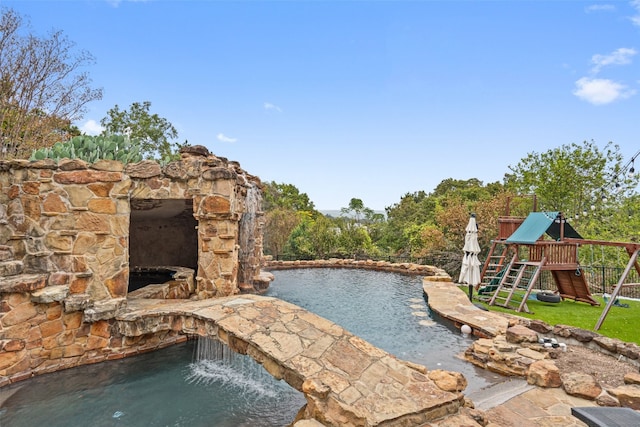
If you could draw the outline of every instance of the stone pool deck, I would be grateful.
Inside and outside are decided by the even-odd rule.
[[[403,361],[353,335],[334,323],[294,305],[275,298],[253,295],[241,295],[201,301],[131,299],[115,319],[119,333],[131,340],[146,334],[172,330],[193,336],[208,336],[222,341],[235,351],[252,357],[277,379],[282,379],[305,395],[307,405],[298,415],[296,427],[309,425],[348,426],[421,426],[460,412],[466,401],[461,391],[467,385],[463,376],[457,373],[437,370],[431,371],[422,366]]]

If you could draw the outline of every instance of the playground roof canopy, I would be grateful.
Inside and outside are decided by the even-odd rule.
[[[564,218],[560,212],[531,212],[520,226],[516,229],[514,233],[506,239],[506,243],[523,244],[534,244],[543,234],[547,234],[556,241],[560,240],[561,234],[560,230],[561,222],[563,222],[564,230],[563,237],[572,238],[583,239]]]

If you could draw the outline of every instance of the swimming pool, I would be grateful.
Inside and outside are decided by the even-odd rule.
[[[238,355],[227,360],[194,360],[196,341],[192,340],[163,350],[126,359],[85,366],[41,376],[0,389],[0,426],[29,427],[36,425],[59,426],[217,426],[221,427],[242,426],[268,427],[288,425],[305,402],[303,395],[282,381],[276,381],[249,357]],[[331,320],[375,345],[401,358],[435,369],[455,370],[463,373],[470,383],[465,393],[484,387],[498,378],[455,357],[472,343],[472,339],[464,336],[445,322],[439,322],[432,317],[423,298],[420,278],[376,271],[345,269],[303,269],[276,271],[268,295],[296,304]]]

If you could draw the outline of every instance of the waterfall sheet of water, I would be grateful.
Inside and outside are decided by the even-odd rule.
[[[245,211],[242,216],[239,223],[239,263],[240,271],[238,279],[240,283],[253,284],[253,279],[259,264],[259,256],[258,252],[259,248],[256,247],[256,241],[257,223],[256,218],[261,206],[261,196],[260,191],[254,182],[248,186],[245,202]]]
[[[268,397],[273,398],[278,395],[279,389],[273,385],[278,382],[256,362],[249,356],[236,353],[223,343],[215,339],[206,337],[199,337],[194,350],[194,360],[191,364],[189,373],[186,378],[188,382],[205,385],[216,384],[228,388],[239,389],[244,396],[252,395],[254,397]]]

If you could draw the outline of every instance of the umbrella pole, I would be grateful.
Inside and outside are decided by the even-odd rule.
[[[469,300],[472,301],[473,301],[473,285],[468,285],[468,290]]]

